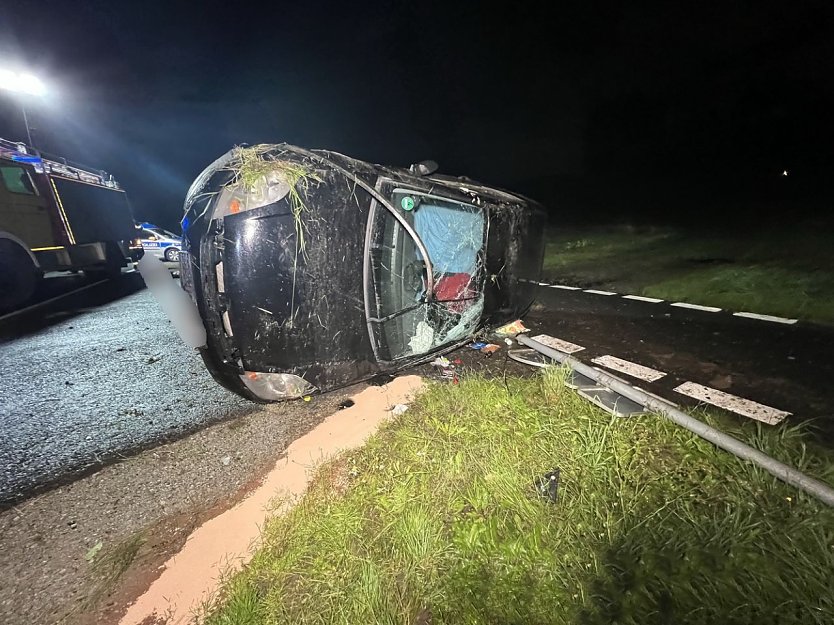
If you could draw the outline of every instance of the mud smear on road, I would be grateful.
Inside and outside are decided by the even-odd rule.
[[[167,561],[180,552],[191,534],[195,529],[237,505],[263,484],[265,478],[274,467],[275,462],[268,462],[259,467],[252,477],[227,499],[203,510],[193,509],[163,519],[140,533],[135,539],[139,544],[131,561],[127,563],[123,572],[116,580],[112,580],[113,573],[112,566],[101,572],[97,581],[103,591],[92,590],[88,599],[89,611],[81,615],[78,621],[79,625],[108,625],[117,623],[135,599],[144,593],[161,574]],[[147,621],[147,625],[163,625],[166,621],[162,617]],[[281,453],[276,461],[286,458],[286,453]]]
[[[231,508],[201,525],[186,540],[183,549],[167,561],[161,574],[127,610],[120,624],[164,623],[173,624],[189,622],[195,608],[213,595],[220,575],[238,569],[250,560],[268,509],[278,513],[286,512],[305,491],[315,469],[323,461],[341,451],[361,445],[387,417],[395,404],[404,403],[422,386],[422,379],[416,376],[399,377],[385,386],[367,388],[352,398],[354,404],[331,415],[310,432],[290,444],[284,456],[264,478],[262,484]],[[281,497],[279,507],[272,508],[277,497]]]

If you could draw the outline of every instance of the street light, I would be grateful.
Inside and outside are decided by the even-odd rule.
[[[46,94],[46,89],[43,83],[34,75],[24,72],[17,72],[6,69],[0,69],[0,89],[6,90],[24,96],[33,96],[40,97]],[[23,97],[18,99],[23,115],[29,145],[34,147]]]

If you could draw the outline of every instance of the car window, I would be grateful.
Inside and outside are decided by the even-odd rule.
[[[24,167],[10,166],[0,166],[0,175],[7,190],[13,193],[31,195],[38,195],[37,191],[31,178],[28,171]]]
[[[141,232],[141,238],[145,239],[158,238],[156,234],[154,232],[144,229]]]
[[[427,266],[415,240],[389,211],[377,205],[373,215],[369,251],[370,272],[374,337],[380,357],[384,360],[393,360],[423,354],[466,337],[478,326],[483,308],[483,273],[482,268],[485,222],[482,209],[404,189],[396,189],[391,196],[392,203],[423,242],[433,268],[434,298],[427,300]]]

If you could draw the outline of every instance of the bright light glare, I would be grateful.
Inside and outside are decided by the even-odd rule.
[[[0,69],[0,89],[36,96],[42,96],[46,93],[46,89],[44,85],[38,78],[31,74],[24,72],[20,73],[5,69]]]

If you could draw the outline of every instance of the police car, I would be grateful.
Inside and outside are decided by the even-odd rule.
[[[151,254],[163,260],[170,262],[178,262],[182,243],[181,238],[173,233],[148,222],[144,222],[139,225],[139,237],[145,254]]]

